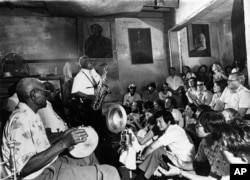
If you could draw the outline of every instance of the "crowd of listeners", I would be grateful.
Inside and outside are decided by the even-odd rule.
[[[229,179],[230,164],[239,163],[249,163],[250,157],[249,151],[250,145],[250,92],[247,85],[247,76],[243,68],[227,66],[224,71],[219,63],[214,63],[209,68],[205,65],[201,65],[196,74],[187,66],[182,67],[184,73],[178,76],[174,67],[169,67],[169,75],[162,84],[150,83],[146,86],[146,90],[141,93],[138,92],[134,83],[129,84],[126,92],[121,102],[127,113],[127,128],[131,129],[142,148],[137,154],[137,168],[135,180],[148,179],[161,176],[164,180],[169,178],[204,179]],[[56,168],[60,174],[56,175],[62,177],[63,172],[62,165],[66,167],[69,174],[64,178],[75,178],[70,173],[76,170],[83,172],[78,177],[88,176],[88,170],[77,166],[91,166],[89,170],[97,174],[104,173],[107,179],[112,176],[119,180],[117,172],[113,167],[100,165],[93,153],[90,157],[95,160],[87,163],[84,161],[76,165],[70,157],[66,158],[68,162],[64,162],[65,156],[58,155],[63,152],[57,148],[63,143],[64,150],[73,145],[83,141],[82,138],[86,138],[86,132],[76,130],[73,122],[82,123],[82,116],[86,119],[88,111],[81,111],[76,107],[81,106],[81,102],[76,102],[65,108],[59,91],[49,82],[42,83],[34,79],[23,79],[18,83],[18,87],[12,93],[10,98],[6,101],[5,108],[8,117],[14,111],[10,117],[14,117],[15,112],[20,116],[11,120],[23,124],[24,129],[18,130],[8,122],[6,128],[12,128],[12,137],[19,139],[18,135],[28,128],[24,116],[15,110],[17,103],[22,112],[30,116],[27,121],[34,124],[38,115],[42,123],[30,128],[43,136],[43,146],[38,150],[34,150],[40,145],[27,140],[24,141],[34,145],[33,149],[28,150],[25,145],[18,145],[23,152],[19,152],[18,168],[21,177],[29,177],[41,169],[46,169],[47,165]],[[2,151],[4,160],[8,160],[9,150],[6,145],[9,131],[3,137]],[[98,126],[98,120],[91,124],[97,128],[99,136],[104,134],[99,132],[105,129],[102,124]],[[44,164],[30,168],[36,160],[41,160]],[[49,171],[38,175],[39,179],[50,175]],[[49,163],[41,159],[42,155],[50,159]],[[85,65],[92,62],[88,59],[84,59]],[[81,135],[79,140],[74,139],[76,135]],[[100,117],[92,114],[93,119]],[[45,152],[54,154],[50,156]],[[39,94],[40,90],[44,94]],[[72,108],[74,113],[70,113]],[[90,175],[90,179],[95,178]]]

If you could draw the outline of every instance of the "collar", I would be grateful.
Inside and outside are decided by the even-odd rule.
[[[26,104],[21,102],[19,102],[17,110],[14,111],[20,111],[26,113],[27,117],[32,118],[37,118],[38,115]]]
[[[243,87],[243,85],[240,85],[236,90],[232,90],[229,88],[228,88],[231,93],[238,93]]]

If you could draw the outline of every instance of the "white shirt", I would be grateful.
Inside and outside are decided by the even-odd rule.
[[[168,146],[173,153],[177,156],[183,161],[189,162],[193,160],[195,156],[195,150],[194,145],[190,142],[188,137],[184,129],[177,125],[170,125],[168,128],[160,138],[158,139],[163,146]]]
[[[11,115],[5,126],[3,136],[2,152],[4,161],[10,162],[9,159],[10,154],[10,150],[7,144],[9,140],[15,141],[15,153],[14,153],[16,164],[17,171],[20,172],[27,163],[31,157],[49,148],[50,144],[48,139],[42,122],[39,116],[32,111],[29,106],[23,103],[19,103],[18,108]],[[39,170],[32,173],[23,179],[32,179],[36,177],[43,172],[44,169],[54,162],[57,158],[56,158]],[[10,172],[10,167],[8,162],[7,168]]]
[[[184,126],[184,122],[181,112],[177,109],[173,109],[171,113],[174,119],[179,126],[183,127]]]
[[[250,91],[242,85],[234,92],[232,92],[227,86],[224,90],[220,98],[220,102],[221,101],[225,103],[225,107],[224,109],[228,108],[232,108],[236,110],[237,112],[239,109],[240,108],[248,108],[247,114],[249,114],[250,112]]]
[[[168,83],[169,87],[173,89],[174,90],[178,89],[180,86],[184,86],[184,84],[181,78],[180,77],[175,75],[174,77],[171,76],[167,77],[166,82]]]
[[[67,124],[61,119],[53,109],[53,108],[50,102],[48,101],[47,100],[47,105],[46,107],[41,109],[37,112],[41,119],[43,123],[45,128],[50,128],[52,133],[62,132],[66,131],[68,128]]]
[[[18,93],[14,93],[11,97],[8,98],[6,105],[6,110],[10,112],[14,111],[19,102],[19,100],[17,94]]]
[[[79,92],[83,93],[87,95],[94,95],[94,84],[99,83],[101,77],[100,76],[95,70],[96,69],[89,70],[85,69],[81,69],[74,79],[74,80],[71,92],[73,94]]]

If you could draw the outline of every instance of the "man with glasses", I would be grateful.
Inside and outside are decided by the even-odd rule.
[[[213,94],[208,90],[207,89],[205,85],[204,80],[197,80],[197,85],[196,98],[194,100],[194,104],[199,105],[209,105],[211,103]]]
[[[218,102],[216,103],[215,110],[222,111],[223,109],[232,108],[239,112],[240,115],[243,116],[250,113],[250,91],[245,87],[244,87],[240,81],[239,76],[241,74],[235,73],[233,73],[229,75],[228,81],[228,85],[224,90]]]
[[[10,162],[10,149],[7,145],[9,141],[15,141],[15,148],[14,157],[16,165],[18,179],[25,179],[48,180],[58,179],[63,180],[72,180],[83,179],[94,180],[98,179],[109,180],[111,179],[120,180],[117,170],[110,166],[106,165],[99,165],[99,164],[94,154],[81,159],[76,159],[73,161],[66,161],[59,156],[62,153],[75,145],[86,141],[88,136],[87,132],[82,128],[72,128],[64,132],[59,140],[52,144],[51,145],[46,135],[44,126],[37,112],[40,109],[46,107],[46,100],[49,92],[45,88],[43,84],[38,79],[32,78],[24,78],[19,81],[16,89],[18,97],[20,101],[18,107],[11,115],[5,126],[2,140],[3,144],[1,148],[4,161]],[[7,164],[7,168],[10,173],[11,169],[10,164]]]

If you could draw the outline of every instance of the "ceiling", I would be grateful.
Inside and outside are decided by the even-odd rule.
[[[41,13],[53,16],[64,16],[68,17],[85,16],[101,16],[125,14],[129,15],[130,14],[135,14],[144,11],[160,12],[168,11],[172,8],[177,8],[179,0],[56,0],[58,1],[50,0],[46,0],[42,1],[32,0],[27,1],[25,0],[0,0],[0,7],[10,10],[20,10],[20,9],[32,11],[36,13]]]

